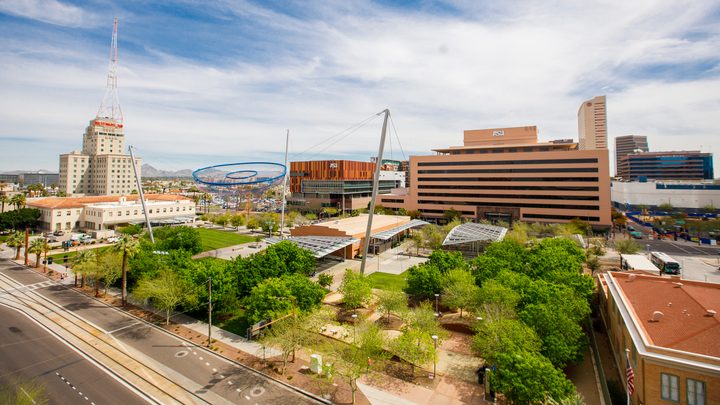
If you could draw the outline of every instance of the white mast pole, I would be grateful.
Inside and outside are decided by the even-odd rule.
[[[284,162],[285,166],[285,174],[283,179],[282,194],[281,222],[280,227],[280,239],[284,239],[284,235],[283,231],[285,222],[286,196],[287,182],[289,177],[288,156],[289,134],[289,128],[286,134],[286,145]]]
[[[143,190],[140,181],[133,152],[133,146],[128,146],[128,150],[130,154],[135,179],[138,190],[139,196],[141,202],[144,215],[146,223],[149,233],[152,244],[155,243],[151,224],[149,220],[148,210],[147,209]]]

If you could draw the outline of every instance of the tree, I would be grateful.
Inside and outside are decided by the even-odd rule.
[[[350,269],[346,269],[342,282],[338,290],[343,294],[343,303],[347,309],[354,309],[362,307],[369,301],[372,296],[372,288],[370,283],[364,275],[354,272]]]
[[[40,262],[40,258],[44,251],[46,244],[47,246],[47,241],[42,238],[36,238],[31,242],[29,247],[28,252],[36,255],[36,259],[35,268],[39,268]]]
[[[378,308],[380,311],[385,313],[386,319],[389,319],[391,313],[400,314],[398,313],[406,312],[408,308],[407,297],[404,292],[397,290],[381,290],[377,293],[378,301]]]
[[[450,252],[438,249],[433,251],[425,264],[436,267],[442,274],[444,274],[453,269],[467,269],[468,265],[461,252]]]
[[[4,212],[5,204],[9,202],[10,200],[4,192],[0,192],[0,202],[1,206],[0,213],[2,213]],[[3,188],[1,187],[0,187],[1,190]]]
[[[10,200],[10,204],[14,205],[16,210],[18,210],[24,207],[26,203],[26,198],[24,194],[15,194]]]
[[[523,350],[507,351],[499,353],[496,358],[496,370],[491,374],[490,385],[495,391],[500,392],[509,400],[515,403],[541,403],[549,397],[558,398],[567,397],[575,391],[572,384],[559,369],[555,368],[551,363],[540,354]]]
[[[122,259],[120,255],[113,251],[104,251],[97,255],[97,261],[99,277],[103,279],[104,290],[103,295],[106,297],[109,286],[116,282],[120,278],[121,274]],[[97,287],[96,289],[96,296],[97,294]]]
[[[342,377],[348,384],[350,388],[352,396],[352,403],[355,403],[357,388],[357,380],[371,369],[378,368],[381,363],[388,355],[384,349],[386,345],[386,340],[379,326],[366,320],[362,319],[356,323],[354,334],[354,340],[351,345],[338,341],[333,341],[330,346],[328,356],[332,362],[332,370]]]
[[[333,275],[324,273],[318,275],[318,281],[317,281],[319,285],[325,288],[328,288],[333,282]]]
[[[670,213],[674,212],[675,208],[670,202],[667,202],[660,204],[656,207],[662,211]]]
[[[244,224],[244,217],[240,215],[233,215],[230,219],[230,221],[231,225],[237,229]]]
[[[632,239],[625,240],[615,240],[615,249],[618,253],[623,254],[634,254],[640,251],[641,249],[640,245]]]
[[[118,228],[118,232],[124,235],[128,235],[132,236],[139,235],[143,232],[143,229],[141,225],[137,224],[131,224],[126,226]]]
[[[127,304],[127,266],[128,258],[133,256],[138,250],[138,241],[132,237],[124,234],[114,245],[114,249],[122,254],[122,275],[121,298],[121,305],[124,306]]]
[[[279,277],[268,278],[252,288],[249,296],[245,298],[245,303],[247,318],[250,323],[255,323],[261,320],[269,318],[276,319],[289,313],[295,308],[304,312],[311,311],[318,308],[326,292],[322,287],[299,274],[293,274]]]
[[[435,250],[441,248],[445,235],[438,226],[433,224],[429,224],[420,229],[423,234],[423,239],[425,247]]]
[[[411,368],[411,374],[414,378],[415,372],[415,366],[422,366],[435,358],[436,354],[435,349],[435,345],[430,335],[414,328],[407,328],[402,334],[390,343],[390,350],[401,359],[410,364]]]
[[[443,216],[443,217],[448,223],[457,220],[461,219],[461,213],[453,208],[444,211]]]
[[[179,276],[174,272],[168,268],[164,268],[159,271],[158,277],[151,279],[142,279],[134,289],[133,294],[140,299],[146,302],[152,300],[153,305],[166,313],[166,325],[169,324],[170,316],[173,310],[181,305],[192,306],[196,305],[197,301],[197,287]]]
[[[155,229],[154,232],[156,250],[166,251],[182,249],[192,253],[196,254],[202,251],[202,242],[199,231],[194,228],[186,226],[179,226],[175,227],[160,227]]]
[[[20,251],[24,244],[24,233],[19,231],[15,231],[11,233],[6,241],[7,246],[10,247],[15,248],[16,250],[15,260],[19,260],[20,255]]]
[[[418,265],[408,268],[407,285],[405,291],[409,295],[422,298],[429,298],[441,292],[442,288],[442,274],[437,268],[437,267],[425,264]]]
[[[46,239],[42,239],[43,241],[42,250],[44,257],[43,266],[43,273],[47,273],[47,263],[48,265],[47,255],[51,248],[49,244]]]
[[[49,403],[49,397],[43,384],[36,380],[32,379],[28,380],[13,379],[8,381],[3,381],[0,387],[0,404],[27,405],[45,405]]]
[[[280,261],[284,263],[286,268],[286,273],[298,273],[306,275],[309,275],[315,271],[317,260],[310,250],[301,248],[289,241],[282,241],[269,247],[266,252],[272,252],[278,255]]]
[[[458,268],[449,271],[445,274],[443,282],[444,286],[442,294],[442,300],[443,304],[451,308],[459,309],[461,319],[464,310],[471,306],[479,290],[475,283],[474,277],[466,270]]]
[[[72,269],[75,276],[75,286],[77,286],[77,280],[78,274],[82,274],[81,288],[85,287],[85,275],[90,274],[95,272],[96,261],[96,252],[91,249],[87,249],[78,251],[73,259],[73,264]]]
[[[19,230],[27,228],[36,228],[38,224],[38,219],[40,218],[41,214],[38,209],[25,208],[21,208],[16,210],[0,213],[0,229],[10,229]]]
[[[714,213],[717,209],[712,202],[706,205],[701,208],[702,212],[709,214]]]
[[[283,366],[280,374],[284,375],[290,355],[292,355],[292,362],[295,362],[295,352],[312,341],[313,337],[306,329],[307,316],[301,314],[293,313],[293,315],[274,322],[269,330],[261,339],[266,344],[279,348],[282,353]]]
[[[424,234],[422,232],[414,231],[413,230],[411,237],[411,241],[412,245],[416,250],[416,255],[419,256],[419,249],[424,246],[425,242],[424,238]]]
[[[496,357],[501,353],[524,351],[538,354],[542,346],[542,342],[533,329],[521,321],[504,316],[497,318],[490,317],[488,313],[483,313],[483,321],[475,327],[476,333],[473,337],[471,345],[474,350],[487,361],[492,363],[496,362]]]

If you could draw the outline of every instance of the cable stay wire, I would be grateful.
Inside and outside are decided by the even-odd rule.
[[[340,132],[327,138],[299,153],[292,154],[289,158],[295,159],[321,146],[325,145],[325,147],[311,154],[310,156],[314,156],[319,154],[336,144],[350,135],[356,132],[378,116],[377,114],[372,114],[372,115],[357,123],[352,125]],[[333,141],[334,138],[338,138]]]
[[[392,115],[390,115],[390,120],[392,128],[397,140],[398,144],[399,147],[403,157],[403,161],[407,160],[406,156],[401,144],[398,132],[395,126],[394,122],[392,118]]]

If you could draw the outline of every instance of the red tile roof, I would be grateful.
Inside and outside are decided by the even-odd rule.
[[[98,196],[74,197],[50,197],[28,202],[26,206],[33,208],[46,208],[50,209],[63,208],[80,208],[86,205],[96,203],[118,202],[123,196],[128,201],[135,201],[140,197],[136,194],[122,196]],[[145,194],[146,200],[163,201],[167,201],[190,200],[190,198],[173,194]]]
[[[630,280],[628,273],[611,272],[631,308],[640,327],[653,345],[710,356],[720,357],[720,315],[707,316],[707,310],[720,311],[720,285],[716,284],[645,275],[636,274],[634,280]],[[654,311],[661,311],[663,315],[658,322],[651,322]]]

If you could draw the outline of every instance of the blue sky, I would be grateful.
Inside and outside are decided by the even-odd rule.
[[[607,96],[609,135],[646,134],[652,150],[701,149],[719,154],[720,112],[720,1],[593,1],[573,2],[544,0],[488,1],[350,1],[332,2],[280,1],[122,1],[0,0],[0,170],[58,169],[58,154],[80,148],[83,130],[102,101],[113,16],[119,17],[119,85],[127,138],[146,162],[163,169],[197,168],[205,165],[262,158],[281,162],[286,128],[291,130],[290,154],[296,159],[329,158],[367,159],[376,152],[381,120],[376,119],[334,145],[322,141],[388,107],[406,154],[428,154],[432,148],[461,144],[463,129],[537,125],[542,139],[577,138],[577,110],[582,101],[603,94]],[[402,157],[394,140],[393,157]],[[299,154],[315,144],[322,145],[306,153]]]

